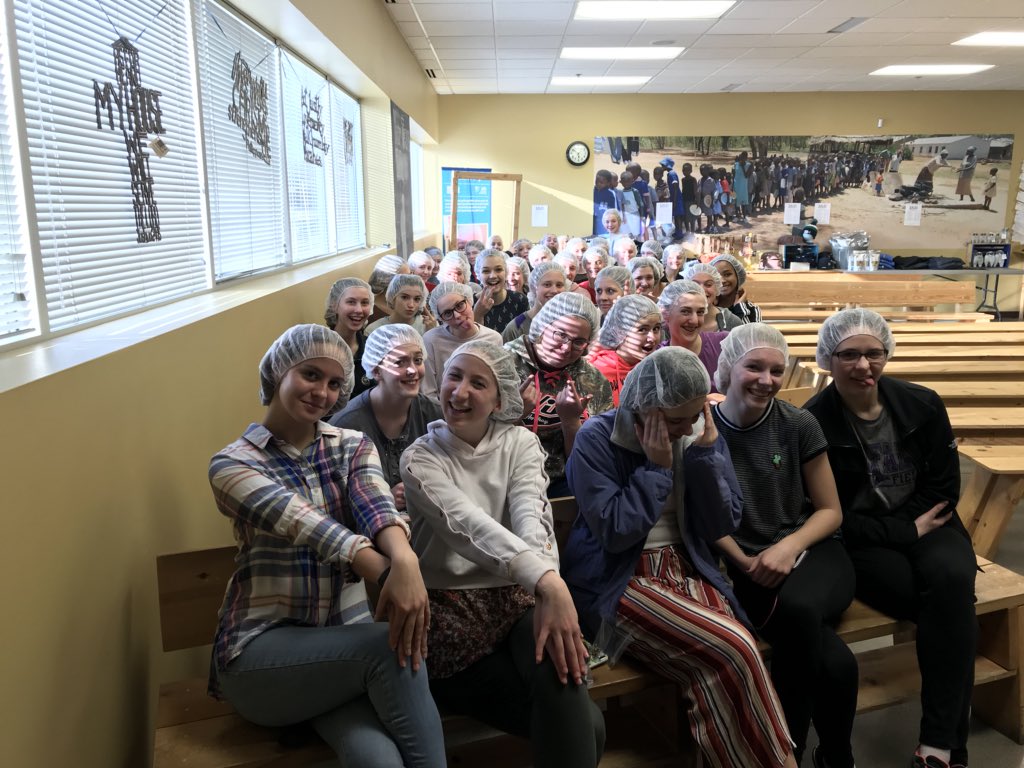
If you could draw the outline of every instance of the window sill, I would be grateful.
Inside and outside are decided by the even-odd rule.
[[[378,257],[390,251],[384,247],[371,247],[348,252],[264,275],[232,281],[217,288],[160,306],[48,339],[14,345],[0,352],[0,393],[6,392],[202,320],[282,290],[345,268],[364,260]]]

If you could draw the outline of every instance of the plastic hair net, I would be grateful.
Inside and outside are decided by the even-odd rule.
[[[414,251],[408,257],[407,262],[411,268],[412,267],[427,264],[433,265],[433,258],[424,251]]]
[[[425,298],[427,291],[424,281],[418,275],[412,274],[397,274],[391,280],[388,286],[385,296],[388,306],[393,308],[394,302],[398,295],[403,289],[414,288],[419,289]]]
[[[354,365],[351,351],[347,343],[334,331],[323,326],[312,324],[295,325],[283,333],[270,347],[261,360],[259,368],[260,385],[259,390],[262,405],[269,405],[282,378],[289,369],[307,360],[315,358],[326,358],[337,361],[341,365],[345,379],[336,404],[327,414],[333,413],[346,405],[354,384],[353,373]]]
[[[583,257],[585,264],[588,259],[595,259],[600,263],[602,268],[609,266],[609,255],[607,249],[601,246],[595,246],[591,245],[584,253]]]
[[[556,271],[560,274],[567,283],[568,279],[563,267],[559,264],[552,262],[541,262],[533,268],[528,277],[528,287],[531,298],[536,292],[536,290],[542,277],[549,272]]]
[[[526,277],[530,274],[531,268],[528,261],[521,257],[514,256],[510,257],[506,257],[506,267],[510,269],[513,265],[519,268],[520,272]]]
[[[706,294],[702,286],[690,280],[678,279],[667,284],[663,289],[661,294],[658,299],[657,304],[660,309],[665,312],[672,310],[679,298],[685,295],[693,295],[701,297],[706,301]]]
[[[695,276],[704,274],[712,276],[715,286],[715,295],[720,295],[723,289],[721,277],[717,269],[709,264],[705,264],[698,261],[694,261],[685,265],[681,272],[684,279],[691,280],[695,282],[700,282],[695,280]]]
[[[534,244],[528,252],[528,259],[532,262],[535,255],[539,254],[546,253],[549,261],[553,258],[553,254],[549,248],[542,244]]]
[[[451,251],[443,257],[439,263],[439,269],[438,273],[439,277],[447,272],[446,270],[453,267],[457,267],[462,273],[464,282],[468,282],[470,272],[468,263],[461,253],[462,252]]]
[[[730,373],[734,365],[747,354],[756,349],[766,348],[781,351],[788,365],[788,346],[782,333],[773,326],[761,322],[745,324],[733,329],[723,340],[715,378],[716,386],[719,392],[726,393],[730,383]]]
[[[522,419],[524,406],[519,388],[520,384],[512,353],[496,343],[483,340],[472,340],[461,345],[454,350],[446,363],[444,370],[445,376],[452,363],[461,355],[470,355],[482,361],[489,367],[495,378],[500,400],[500,409],[490,416],[493,420],[516,423]]]
[[[325,322],[329,328],[334,329],[339,321],[337,307],[340,300],[344,293],[349,289],[355,287],[359,287],[365,289],[372,297],[372,291],[369,284],[365,281],[359,278],[351,277],[346,277],[338,280],[333,284],[325,303],[325,309],[324,316]]]
[[[737,277],[737,287],[741,286],[745,283],[747,274],[745,268],[740,261],[733,256],[728,254],[722,254],[711,260],[710,265],[714,266],[722,262],[730,264],[735,272]]]
[[[378,260],[370,276],[369,283],[374,294],[380,294],[385,292],[392,277],[408,266],[402,258],[396,255],[387,255]]]
[[[487,258],[495,258],[500,259],[504,265],[506,254],[501,250],[493,248],[488,248],[481,251],[476,256],[474,268],[475,274],[478,280],[480,280],[483,266]]]
[[[670,244],[664,248],[661,259],[663,265],[667,270],[667,265],[669,257],[675,255],[682,255],[683,249],[680,244]],[[680,258],[680,262],[684,261]]]
[[[553,257],[553,262],[566,266],[573,265],[579,270],[580,265],[574,254],[567,250],[560,252]]]
[[[660,282],[664,272],[663,266],[659,260],[651,256],[639,256],[629,260],[627,264],[627,268],[632,275],[638,268],[649,267],[654,270],[655,282]]]
[[[544,305],[533,320],[529,328],[528,337],[531,342],[537,342],[542,334],[550,324],[561,318],[575,317],[583,320],[589,324],[590,332],[588,337],[591,342],[596,338],[600,323],[600,314],[598,309],[588,296],[573,292],[564,292],[555,296]]]
[[[595,290],[596,288],[596,282],[605,279],[611,280],[617,284],[624,293],[632,294],[635,289],[635,285],[630,270],[624,267],[614,265],[605,267],[598,272],[595,281]]]
[[[420,333],[407,324],[391,323],[379,327],[366,338],[364,350],[361,362],[367,377],[373,378],[373,372],[394,348],[401,345],[412,344],[417,345],[421,352],[425,352],[422,339]]]
[[[710,392],[710,381],[706,368],[696,354],[681,347],[664,347],[656,350],[634,367],[627,376],[620,392],[619,408],[638,414],[654,408],[674,408],[696,398],[704,398]]]
[[[610,349],[617,349],[624,341],[628,333],[634,330],[643,319],[652,315],[657,317],[656,322],[661,323],[661,316],[657,305],[649,297],[638,295],[629,295],[619,298],[607,313],[603,324],[600,329],[598,340],[602,347]]]
[[[885,319],[873,310],[855,308],[843,310],[830,316],[823,322],[818,334],[816,353],[816,362],[821,369],[830,370],[832,355],[841,342],[853,335],[867,335],[876,338],[887,351],[886,359],[891,358],[895,347],[894,337]]]
[[[598,247],[603,248],[607,253],[609,250],[609,238],[599,236],[591,238],[589,243],[591,247]]]
[[[440,313],[438,309],[438,301],[445,296],[455,294],[460,296],[466,300],[472,305],[474,301],[473,293],[471,288],[466,284],[447,281],[438,284],[429,295],[428,300],[429,307],[434,316],[440,320]]]
[[[648,240],[643,242],[639,251],[640,255],[651,255],[660,261],[663,254],[663,247],[657,240]]]

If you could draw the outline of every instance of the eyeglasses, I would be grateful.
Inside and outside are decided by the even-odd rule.
[[[585,350],[589,344],[589,340],[581,337],[573,338],[556,328],[550,328],[551,332],[557,344],[561,346],[567,345],[577,351]]]
[[[834,353],[834,357],[846,364],[856,364],[862,356],[870,362],[879,362],[885,360],[888,351],[884,348],[873,348],[864,352],[854,349],[848,349]]]
[[[441,312],[439,317],[444,321],[448,321],[452,319],[456,313],[462,312],[468,306],[468,300],[462,299],[449,309]]]

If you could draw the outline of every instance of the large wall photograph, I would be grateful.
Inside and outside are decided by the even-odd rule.
[[[638,137],[600,136],[595,138],[594,233],[604,234],[603,211],[610,207],[624,207],[624,228],[638,238],[649,235],[678,239],[687,231],[756,239],[760,248],[769,248],[794,232],[792,224],[784,223],[785,203],[800,203],[801,221],[807,223],[814,215],[814,203],[830,203],[829,221],[819,223],[816,242],[824,247],[833,233],[868,232],[872,249],[904,251],[943,249],[958,253],[973,233],[1000,231],[1013,184],[1010,174],[1014,135],[965,134],[867,136],[672,136]],[[651,201],[672,204],[671,221],[640,220],[635,201],[644,199],[645,177]],[[922,203],[920,226],[904,224],[906,202]],[[653,224],[663,224],[661,231],[651,230]]]

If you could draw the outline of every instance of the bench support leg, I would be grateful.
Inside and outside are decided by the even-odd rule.
[[[994,474],[977,465],[962,495],[958,508],[961,518],[972,538],[975,554],[989,559],[993,557],[1017,505],[1024,496],[1024,477],[1012,474]]]
[[[1016,607],[979,617],[978,653],[1007,669],[1015,672],[1014,676],[975,688],[972,699],[973,712],[985,722],[1017,743],[1024,743],[1024,692],[1020,675],[1022,671],[1022,636],[1024,632],[1024,607]]]

